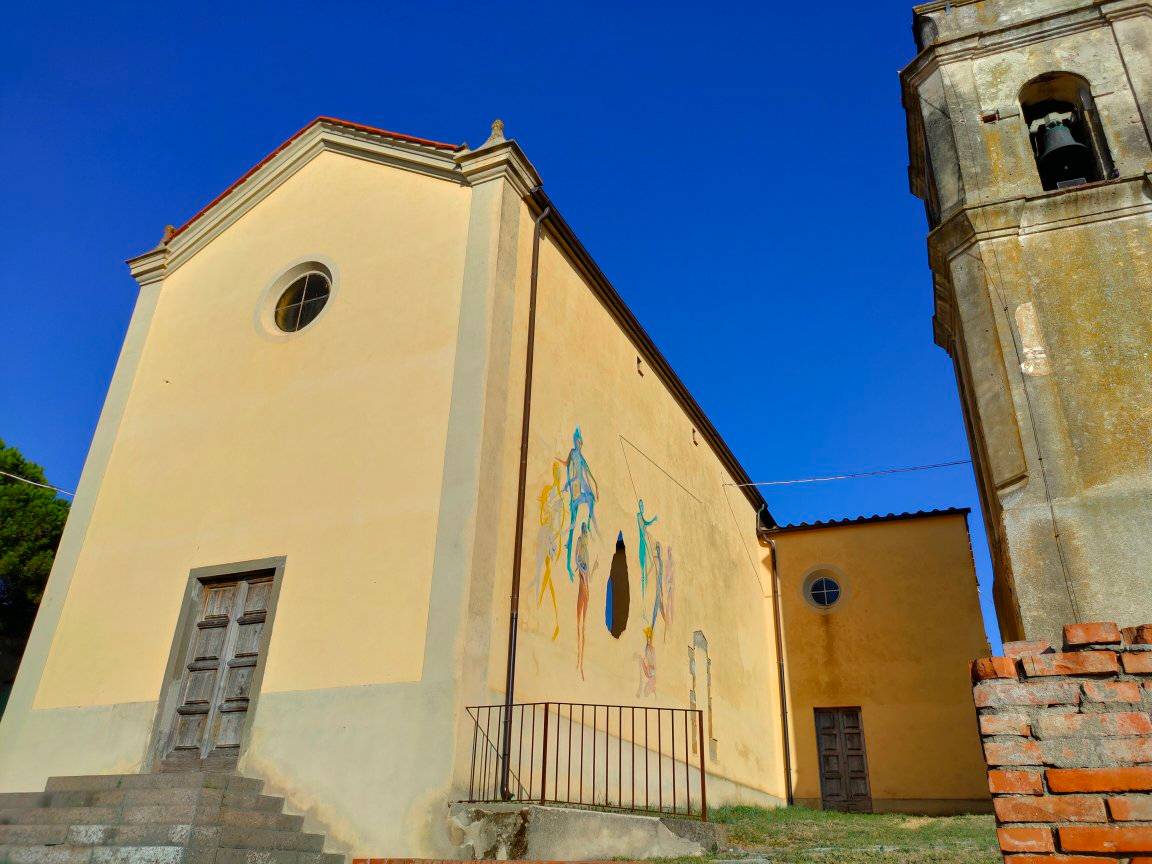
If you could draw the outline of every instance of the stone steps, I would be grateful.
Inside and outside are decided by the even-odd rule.
[[[323,853],[324,836],[303,832],[303,817],[283,813],[283,798],[262,795],[262,781],[224,774],[169,773],[150,775],[116,775],[49,778],[44,793],[0,793],[0,864],[343,864],[343,855]]]

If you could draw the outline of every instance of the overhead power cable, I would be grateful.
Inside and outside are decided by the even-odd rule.
[[[73,498],[75,493],[49,484],[40,483],[21,476],[0,470],[0,475],[31,485],[52,490],[56,492]]]
[[[735,484],[724,484],[729,486],[746,487],[776,486],[825,482],[870,477],[937,469],[967,464],[971,464],[970,458],[946,462],[917,466],[889,468],[877,471],[849,473],[829,476]]]

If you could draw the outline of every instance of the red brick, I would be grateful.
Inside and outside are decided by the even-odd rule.
[[[1035,741],[1024,739],[1007,741],[984,741],[985,758],[988,765],[1038,765],[1043,764],[1043,757],[1040,745]]]
[[[1095,702],[1114,702],[1137,703],[1141,701],[1140,686],[1138,682],[1128,681],[1084,681],[1081,686],[1084,700]]]
[[[1015,659],[1005,657],[989,657],[975,660],[972,664],[972,677],[973,681],[993,679],[1017,679],[1018,675]]]
[[[1125,738],[1103,739],[1096,742],[1096,750],[1107,763],[1145,763],[1152,762],[1152,737],[1139,737],[1137,738]]]
[[[980,732],[984,735],[1012,735],[1027,736],[1031,735],[1031,727],[1027,715],[1017,714],[986,714],[979,717]]]
[[[992,794],[1019,794],[1034,795],[1043,794],[1044,790],[1040,771],[998,770],[993,769],[988,772],[989,789]]]
[[[1152,852],[1152,826],[1108,825],[1106,826],[1072,826],[1059,828],[1060,845],[1064,852],[1109,852],[1114,853],[1137,852]]]
[[[1053,651],[1050,642],[1038,641],[1018,641],[1003,643],[1004,656],[1012,658],[1019,658],[1029,654],[1039,654]]]
[[[1000,847],[1004,852],[1054,852],[1054,841],[1051,828],[1043,827],[1004,827],[997,830]]]
[[[1021,683],[997,680],[981,682],[974,687],[974,699],[977,708],[1036,705],[1078,704],[1080,696],[1078,682],[1031,682]]]
[[[1132,627],[1122,628],[1121,631],[1122,637],[1125,644],[1134,645],[1145,645],[1152,644],[1152,624],[1144,624]]]
[[[1130,674],[1152,674],[1152,652],[1148,651],[1142,651],[1140,652],[1128,652],[1123,655],[1123,659],[1124,671]]]
[[[1079,736],[1132,736],[1152,733],[1152,718],[1147,714],[1139,712],[1119,712],[1121,713],[1079,714],[1052,714],[1039,716],[1037,726],[1037,736],[1041,738],[1072,737]]]
[[[1074,652],[1031,655],[1020,658],[1026,676],[1031,677],[1086,674],[1117,673],[1119,669],[1116,653],[1111,651],[1082,651]]]
[[[1117,625],[1113,622],[1097,622],[1091,623],[1068,624],[1063,627],[1063,639],[1065,647],[1072,647],[1095,644],[1117,644],[1121,642],[1121,634]]]
[[[1129,860],[1129,864],[1152,864],[1152,857],[1138,856],[1139,857],[1134,857]]]
[[[996,797],[993,802],[996,815],[1000,822],[1107,822],[1103,798],[1093,796],[1075,795],[1062,796],[1032,797]]]
[[[1079,792],[1107,792],[1152,791],[1152,766],[1147,767],[1121,767],[1090,769],[1048,769],[1046,773],[1049,789],[1056,793]]]
[[[1009,855],[1005,857],[1005,864],[1119,864],[1117,859],[1109,857],[1092,856],[1040,855],[1023,854],[1025,855]],[[1132,859],[1131,864],[1136,864],[1137,859]]]
[[[1113,821],[1152,821],[1152,795],[1131,795],[1122,797],[1108,799],[1108,808]]]

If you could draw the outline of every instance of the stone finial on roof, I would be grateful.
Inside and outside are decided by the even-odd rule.
[[[167,243],[175,235],[176,231],[175,227],[172,225],[166,225],[163,232],[161,244]]]
[[[498,118],[492,122],[490,135],[482,146],[487,146],[501,143],[506,140],[504,133],[504,122]]]

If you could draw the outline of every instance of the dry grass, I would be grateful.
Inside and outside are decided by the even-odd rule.
[[[1000,864],[992,816],[923,817],[888,814],[850,814],[793,808],[773,810],[751,807],[723,807],[712,812],[712,819],[726,826],[733,851],[713,856],[718,859],[743,858],[780,864],[945,864]]]

